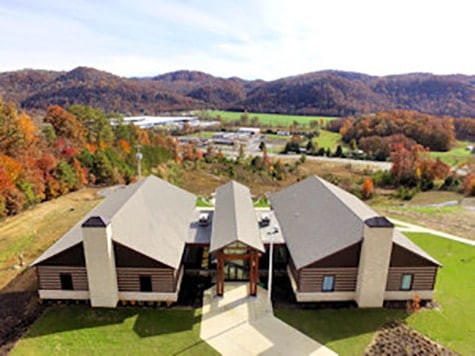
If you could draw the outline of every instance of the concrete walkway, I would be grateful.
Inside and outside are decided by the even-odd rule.
[[[408,223],[398,220],[390,218],[390,221],[395,224],[400,226],[395,227],[402,232],[416,232],[427,233],[442,237],[448,239],[467,244],[475,247],[475,240],[466,239],[447,233],[440,231],[427,228],[417,225]]]
[[[257,297],[248,297],[248,283],[234,282],[225,282],[224,297],[214,297],[215,291],[214,287],[205,291],[203,299],[202,318],[200,336],[205,341],[223,355],[337,355],[334,352],[273,316],[272,307],[268,301],[267,289],[258,288]]]

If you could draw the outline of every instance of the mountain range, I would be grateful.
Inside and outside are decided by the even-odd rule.
[[[0,96],[5,101],[13,101],[23,109],[40,112],[55,104],[66,107],[72,104],[84,104],[126,114],[157,114],[174,111],[196,109],[247,110],[251,112],[337,116],[357,115],[392,109],[414,110],[435,115],[447,115],[457,117],[475,117],[475,75],[435,75],[427,73],[416,73],[386,76],[372,76],[359,73],[329,70],[309,73],[269,81],[257,80],[249,81],[237,77],[219,78],[203,72],[183,70],[150,77],[127,78],[86,67],[79,67],[67,72],[26,69],[0,73]]]

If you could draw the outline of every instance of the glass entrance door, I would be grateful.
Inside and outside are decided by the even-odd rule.
[[[249,263],[247,259],[245,260],[226,260],[224,264],[224,279],[228,281],[249,281]]]

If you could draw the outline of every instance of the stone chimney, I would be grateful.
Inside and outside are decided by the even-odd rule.
[[[92,216],[85,221],[82,225],[82,229],[83,245],[85,257],[91,305],[94,307],[116,307],[118,300],[118,291],[114,252],[113,247],[110,221],[100,216]]]
[[[364,234],[360,256],[356,294],[356,301],[359,307],[366,308],[375,308],[383,306],[385,292],[392,248],[392,241],[394,229],[394,225],[384,217],[374,217],[364,221]]]

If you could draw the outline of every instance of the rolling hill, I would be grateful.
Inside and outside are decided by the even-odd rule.
[[[219,78],[203,72],[183,70],[145,78],[125,78],[91,68],[79,67],[67,72],[59,72],[39,70],[25,70],[0,73],[0,97],[7,101],[13,101],[26,110],[43,110],[49,105],[55,104],[66,106],[76,103],[100,107],[107,111],[117,111],[127,114],[155,114],[171,111],[208,108],[228,110],[243,110],[273,113],[342,116],[374,112],[382,110],[397,109],[416,110],[425,113],[458,117],[475,117],[475,76],[457,75],[437,75],[421,73],[377,77],[359,73],[336,71],[321,71],[268,81],[259,80],[247,81],[236,77],[228,78]]]

